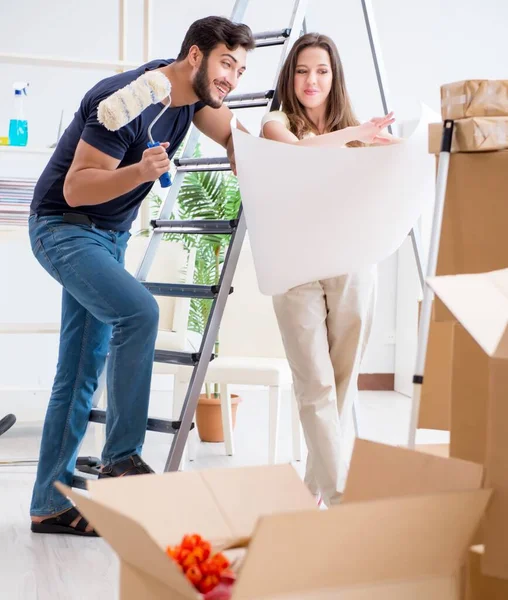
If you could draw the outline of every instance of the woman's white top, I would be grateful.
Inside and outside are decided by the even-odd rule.
[[[286,127],[290,132],[290,123],[288,118],[286,114],[282,111],[273,111],[266,113],[263,117],[261,124],[261,130],[262,132],[265,124],[271,121],[275,121],[280,123]],[[303,138],[313,137],[317,135],[312,132],[307,132],[303,137]]]

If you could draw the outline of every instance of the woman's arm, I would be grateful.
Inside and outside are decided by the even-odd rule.
[[[264,138],[285,143],[296,144],[303,146],[342,146],[355,139],[353,130],[354,128],[350,127],[334,132],[318,136],[307,138],[300,140],[281,123],[277,121],[268,121],[264,126],[262,132]]]
[[[367,122],[357,126],[348,127],[337,131],[321,135],[300,140],[292,133],[279,121],[269,121],[264,124],[262,133],[265,138],[281,142],[306,146],[343,146],[349,142],[354,141],[360,141],[368,144],[385,145],[393,142],[388,138],[388,134],[382,134],[381,130],[394,123],[393,112],[385,117],[379,118],[374,118]]]
[[[387,142],[382,143],[374,142],[369,145],[373,146],[386,145],[401,143],[403,140],[403,138],[400,138],[388,133],[383,133],[383,135],[387,140]]]

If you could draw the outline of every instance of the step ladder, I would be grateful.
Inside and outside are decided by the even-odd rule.
[[[192,373],[179,420],[148,418],[147,430],[171,434],[173,438],[164,471],[178,471],[190,431],[195,427],[193,421],[209,362],[214,359],[213,351],[227,299],[232,290],[232,283],[246,231],[245,219],[241,206],[236,219],[228,221],[202,220],[182,221],[172,220],[171,216],[186,173],[205,171],[227,171],[231,168],[227,158],[192,158],[201,133],[197,128],[191,127],[180,158],[174,160],[176,174],[157,218],[151,221],[152,230],[147,248],[134,276],[154,295],[206,299],[212,300],[212,305],[199,350],[195,352],[155,350],[154,362],[193,367]],[[206,234],[226,234],[231,236],[218,284],[213,286],[148,282],[146,280],[164,233],[201,235]],[[257,48],[282,46],[281,54],[274,81],[273,89],[261,92],[230,95],[224,103],[231,109],[238,109],[266,107],[266,111],[275,110],[280,107],[276,87],[280,71],[293,44],[305,30],[305,16],[308,0],[295,0],[292,11],[289,27],[281,30],[262,32],[254,35]],[[95,457],[79,457],[77,463],[77,470],[87,475],[96,475],[101,462]],[[236,0],[231,16],[233,22],[242,22],[249,0]],[[89,422],[106,424],[106,410],[94,409],[90,413]],[[73,487],[85,489],[88,477],[74,476]]]

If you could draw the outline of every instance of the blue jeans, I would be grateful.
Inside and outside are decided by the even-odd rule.
[[[71,486],[78,451],[86,431],[95,391],[109,351],[107,378],[108,390],[106,440],[102,455],[103,465],[110,465],[141,451],[146,431],[152,370],[158,323],[158,305],[154,298],[124,267],[124,257],[130,233],[101,230],[94,226],[66,224],[60,216],[32,216],[29,220],[29,234],[34,255],[46,271],[63,286],[60,342],[57,370],[45,419],[36,481],[32,497],[31,514],[41,516],[54,514],[71,506],[70,501],[59,493],[53,485],[56,480]]]

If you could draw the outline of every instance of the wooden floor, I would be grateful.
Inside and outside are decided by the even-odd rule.
[[[0,600],[114,600],[117,596],[118,562],[115,555],[103,540],[76,538],[69,536],[48,536],[32,534],[29,529],[29,505],[35,470],[31,467],[17,468],[0,468]],[[262,464],[267,462],[267,430],[268,416],[267,395],[262,391],[242,390],[241,394],[245,399],[239,408],[236,433],[236,452],[234,457],[225,457],[222,444],[200,444],[195,462],[188,464],[187,469]],[[392,392],[361,392],[359,414],[360,437],[395,444],[405,444],[409,419],[410,399]],[[36,456],[40,437],[40,426],[24,426],[18,424],[0,439],[0,460],[16,457]],[[168,438],[160,434],[148,433],[143,457],[159,472],[163,469],[169,447]],[[282,412],[282,423],[280,437],[280,462],[289,462],[291,446],[290,437],[289,401],[286,396]],[[419,441],[425,443],[438,443],[446,440],[445,434],[437,432],[419,432]],[[93,435],[85,441],[81,454],[95,454]],[[295,465],[301,474],[304,463]]]

